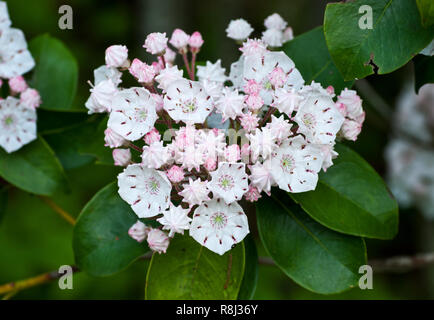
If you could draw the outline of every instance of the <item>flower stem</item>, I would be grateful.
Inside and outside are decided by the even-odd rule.
[[[65,220],[72,225],[74,225],[76,221],[75,220],[72,216],[60,207],[53,201],[49,198],[44,196],[39,196],[39,198],[43,201],[52,209],[57,213]]]
[[[184,52],[182,56],[183,56],[184,63],[187,70],[187,72],[191,80],[193,80],[193,78],[190,70],[188,58],[187,59],[187,54],[185,53]]]
[[[194,51],[192,54],[191,70],[191,74],[192,74],[191,78],[194,82],[195,78],[195,70],[196,58],[196,54]]]
[[[263,127],[271,116],[276,110],[276,108],[272,107],[270,107],[263,119],[259,126],[259,127]]]
[[[142,148],[141,148],[130,142],[128,142],[128,146],[137,151],[141,153],[143,151]]]

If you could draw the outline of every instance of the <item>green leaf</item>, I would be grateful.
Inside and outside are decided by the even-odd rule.
[[[61,130],[54,131],[50,134],[43,135],[56,153],[65,169],[67,170],[79,167],[96,161],[101,164],[113,165],[112,152],[110,148],[104,146],[104,130],[106,129],[107,117],[103,117],[96,115],[89,118],[85,121]]]
[[[236,299],[238,295],[243,277],[245,259],[244,244],[240,243],[233,249],[221,256],[213,252],[202,246],[189,236],[176,236],[171,242],[166,254],[158,254],[154,253],[148,271],[145,292],[145,298],[151,300],[169,299],[178,300],[219,300]]]
[[[306,84],[310,84],[313,81],[321,83],[325,87],[332,85],[338,93],[346,87],[349,88],[353,85],[353,81],[345,81],[332,60],[327,47],[325,40],[322,25],[310,31],[300,35],[288,42],[283,46],[283,50],[294,62],[297,68],[301,72]]]
[[[95,276],[107,276],[118,272],[124,269],[134,261],[148,251],[147,246],[132,239],[128,234],[128,230],[138,219],[128,204],[119,197],[117,183],[111,183],[96,194],[84,208],[80,214],[75,225],[73,235],[73,248],[76,262],[79,268],[89,274]]]
[[[8,200],[8,195],[9,187],[7,186],[0,188],[0,224],[1,222],[3,217],[6,211]]]
[[[49,110],[64,111],[74,111],[72,104],[76,93],[78,77],[78,65],[76,59],[61,41],[46,34],[33,39],[29,44],[29,48],[35,60],[36,64],[33,74],[33,78],[31,84],[34,88],[38,90],[42,99],[42,104],[40,108]]]
[[[432,26],[434,23],[434,2],[431,0],[416,0],[417,5],[419,10],[423,26],[426,27]]]
[[[348,234],[371,238],[390,239],[396,235],[398,228],[398,206],[382,179],[370,165],[356,153],[349,148],[341,144],[336,144],[336,151],[340,154],[334,161],[334,165],[328,169],[326,173],[321,172],[316,190],[304,193],[290,194],[293,199],[314,219],[330,229]]]
[[[378,68],[378,73],[383,74],[392,72],[405,64],[430,43],[433,37],[434,27],[426,28],[422,27],[419,13],[415,2],[407,0],[356,0],[343,3],[331,3],[327,5],[324,20],[324,29],[327,45],[332,58],[345,80],[360,79],[374,73],[373,67],[374,63]],[[366,11],[358,12],[363,5],[371,6],[372,10],[372,29],[361,29],[358,21],[365,22]]]
[[[299,206],[293,203],[285,193],[277,190],[273,190],[274,197],[262,199],[257,204],[257,213],[258,229],[263,245],[278,266],[284,273],[301,286],[316,293],[327,294],[338,293],[356,286],[361,275],[358,274],[359,267],[366,264],[366,249],[363,239],[338,233],[324,227],[313,220],[301,210]]]
[[[434,56],[426,56],[420,54],[413,59],[415,76],[415,88],[417,94],[420,88],[427,83],[434,83]]]
[[[258,262],[258,255],[255,243],[253,237],[249,233],[243,241],[245,249],[245,267],[243,279],[240,290],[238,296],[238,300],[249,300],[253,299],[256,289],[258,278],[259,267]]]
[[[53,195],[57,190],[66,190],[67,182],[63,169],[53,151],[41,136],[38,139],[23,147],[19,150],[10,154],[0,149],[0,176],[13,185],[28,192],[40,195]]]

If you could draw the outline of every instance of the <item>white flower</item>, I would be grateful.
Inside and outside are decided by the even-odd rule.
[[[158,169],[162,166],[167,163],[170,157],[167,147],[163,147],[163,141],[157,141],[148,146],[144,146],[142,156],[142,163],[145,167]]]
[[[197,142],[198,148],[202,150],[204,154],[207,158],[212,158],[216,160],[218,156],[223,154],[225,150],[226,144],[225,138],[226,138],[223,130],[199,130],[197,137]]]
[[[282,115],[278,118],[273,115],[271,117],[272,121],[271,122],[267,124],[267,127],[271,129],[272,135],[274,135],[279,143],[285,140],[290,136],[292,135],[292,131],[291,130],[292,124],[290,124],[288,120],[285,120],[283,115]]]
[[[201,205],[204,201],[208,201],[209,199],[208,195],[209,193],[207,186],[208,181],[201,181],[200,178],[193,181],[190,177],[189,179],[189,183],[183,185],[183,190],[179,193],[183,198],[184,202],[188,203],[191,207],[195,205]]]
[[[152,54],[159,54],[157,55],[164,53],[165,49],[167,48],[167,44],[168,38],[166,37],[166,33],[160,33],[156,32],[148,35],[143,46],[146,50],[148,52]]]
[[[115,86],[117,86],[122,82],[121,78],[122,74],[119,70],[115,68],[108,67],[105,65],[103,65],[94,70],[94,84],[95,86],[99,84],[101,82],[107,80],[111,80]]]
[[[344,118],[335,106],[335,104],[329,95],[311,95],[301,104],[297,113],[294,119],[297,123],[299,125],[298,132],[305,135],[309,142],[325,144],[333,144],[336,138],[336,134],[340,129],[344,121]]]
[[[8,10],[7,7],[7,3],[3,1],[0,1],[0,33],[4,30],[10,27],[11,26],[11,22],[9,16]]]
[[[162,231],[158,229],[152,229],[148,232],[147,239],[148,245],[151,250],[160,253],[158,254],[165,253],[169,245],[169,239],[166,234]]]
[[[275,68],[280,67],[287,75],[286,83],[284,85],[284,89],[292,89],[299,90],[303,85],[304,81],[299,71],[295,67],[294,62],[283,52],[269,52],[261,56],[255,55],[246,57],[244,61],[243,74],[244,81],[252,79],[261,84],[263,89],[261,90],[260,94],[265,104],[270,105],[272,101],[273,88],[270,82],[269,77],[270,74]]]
[[[164,69],[160,71],[159,75],[155,77],[155,80],[159,83],[158,88],[162,89],[163,91],[167,91],[167,89],[173,82],[178,80],[183,79],[183,70],[179,70],[177,66],[173,66],[171,67],[167,67]]]
[[[225,121],[229,118],[234,119],[238,116],[242,115],[243,108],[245,107],[244,102],[244,95],[238,94],[238,90],[229,88],[228,87],[224,87],[221,95],[216,101],[215,105],[217,112],[222,114],[223,121]]]
[[[27,107],[33,109],[35,109],[39,107],[42,101],[38,91],[34,89],[30,88],[28,88],[23,92],[21,93],[20,98],[21,103]]]
[[[249,166],[250,171],[251,173],[249,177],[252,185],[257,188],[259,192],[265,191],[270,196],[271,187],[274,183],[271,173],[271,161],[267,160],[262,164],[259,162]]]
[[[9,79],[23,74],[31,70],[35,65],[34,60],[27,48],[27,44],[23,32],[18,29],[11,28],[0,31],[0,78],[4,78]]]
[[[118,90],[112,81],[109,79],[100,82],[93,88],[90,90],[91,94],[89,99],[85,105],[88,109],[88,114],[97,113],[110,112],[111,103]]]
[[[200,82],[202,85],[207,95],[211,96],[214,100],[218,99],[222,93],[223,87],[224,89],[223,83],[214,81],[205,80],[201,80]]]
[[[212,180],[208,184],[208,188],[213,194],[214,198],[222,198],[226,203],[230,203],[236,201],[241,200],[242,196],[248,191],[248,181],[244,163],[238,163],[220,162],[217,170],[210,173]]]
[[[285,141],[273,154],[271,160],[271,173],[273,178],[280,188],[286,191],[294,193],[314,190],[317,184],[318,178],[318,172],[320,171],[323,161],[323,155],[319,146],[307,143],[302,136],[296,136]]]
[[[206,62],[206,66],[197,66],[197,75],[200,81],[206,80],[215,82],[224,83],[227,79],[227,78],[225,74],[225,68],[221,68],[221,61],[219,58],[214,64],[209,61]]]
[[[212,101],[211,96],[207,95],[202,85],[198,82],[183,79],[173,82],[167,89],[167,93],[164,98],[164,109],[168,112],[172,119],[177,122],[182,121],[185,123],[203,123],[212,110]]]
[[[113,45],[109,47],[108,47],[105,52],[105,61],[107,66],[116,68],[124,66],[127,61],[128,57],[128,50],[126,46],[118,45]]]
[[[154,125],[157,118],[155,101],[147,90],[142,88],[131,88],[120,91],[116,94],[112,102],[112,110],[108,122],[108,127],[113,130],[124,138],[130,141],[134,141],[139,139],[154,128]]]
[[[264,127],[261,129],[257,128],[254,135],[250,134],[246,135],[250,142],[251,149],[252,159],[255,163],[258,158],[261,155],[263,159],[268,158],[271,154],[277,147],[276,142],[277,138],[271,130],[270,128]]]
[[[196,171],[200,171],[200,166],[205,163],[203,162],[205,161],[203,148],[197,147],[194,145],[190,145],[192,146],[188,146],[183,150],[178,150],[175,155],[175,159],[176,163],[182,164],[182,168],[184,168],[190,171],[194,168]]]
[[[29,143],[37,138],[36,131],[36,112],[35,110],[24,105],[17,99],[13,97],[8,97],[4,100],[0,100],[0,146],[9,153],[13,152],[19,149],[24,145]]]
[[[213,199],[212,201],[204,203],[195,210],[191,224],[189,233],[196,241],[210,250],[221,255],[230,250],[234,244],[240,243],[249,232],[248,220],[241,207],[238,203],[234,202],[229,205],[218,199]]]
[[[146,226],[146,225],[139,220],[137,220],[137,222],[131,226],[129,230],[128,231],[128,235],[135,240],[140,243],[144,241],[146,238],[151,228]]]
[[[358,136],[360,133],[362,128],[362,124],[353,120],[347,119],[342,123],[341,131],[340,131],[343,137],[348,140],[355,141],[356,141]]]
[[[133,164],[125,168],[123,172],[118,175],[119,196],[130,205],[139,218],[153,217],[159,214],[169,206],[170,200],[170,195],[172,187],[165,174],[154,169],[145,168],[139,164]]]
[[[188,217],[188,212],[189,214],[190,209],[184,209],[180,206],[176,206],[171,203],[169,209],[163,212],[164,216],[156,220],[163,225],[163,230],[169,230],[169,237],[173,237],[175,233],[184,234],[184,230],[188,230],[190,226],[190,223],[192,219]]]
[[[264,22],[264,26],[268,29],[276,29],[281,31],[285,29],[287,25],[287,23],[279,14],[275,13],[266,18]]]
[[[243,74],[245,57],[243,56],[242,55],[238,61],[231,64],[229,79],[232,83],[234,88],[240,89],[243,87],[244,81]]]
[[[24,105],[17,99],[13,97],[8,97],[4,100],[0,100],[0,145],[6,152],[10,153],[19,149],[24,145],[29,143],[37,138],[36,129],[36,122],[37,116],[35,110]]]
[[[262,33],[262,41],[264,41],[268,46],[273,47],[278,47],[282,46],[283,42],[283,35],[282,31],[275,29],[268,29]]]
[[[298,110],[299,104],[303,101],[304,97],[295,90],[293,89],[289,89],[277,88],[274,93],[273,102],[272,106],[277,108],[281,112],[287,114],[290,118],[293,112]]]
[[[253,29],[249,23],[245,20],[240,18],[241,19],[231,20],[229,24],[229,25],[226,30],[227,36],[235,40],[239,40],[239,41],[247,39],[253,31]]]

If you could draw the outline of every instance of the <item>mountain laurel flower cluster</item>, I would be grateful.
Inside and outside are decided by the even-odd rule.
[[[6,2],[0,1],[0,88],[6,86],[9,93],[6,98],[0,95],[0,146],[8,153],[14,152],[37,138],[36,121],[37,119],[36,108],[40,105],[41,101],[38,91],[29,87],[22,75],[34,68],[35,62],[27,48],[27,43],[22,31],[11,27],[11,23],[7,7]]]
[[[275,50],[292,37],[292,31],[277,13],[264,20],[266,29],[261,39],[249,38],[253,31],[249,23],[242,19],[231,21],[226,31],[229,37],[240,43],[241,55],[227,73],[220,60],[197,64],[197,56],[204,42],[199,31],[190,35],[178,28],[169,37],[164,33],[150,33],[142,46],[156,58],[150,65],[136,58],[129,60],[126,46],[115,45],[106,49],[106,64],[96,69],[89,99],[86,104],[90,113],[108,113],[109,117],[105,136],[105,145],[112,148],[115,164],[126,167],[118,177],[119,196],[129,204],[140,220],[130,228],[129,235],[138,242],[146,241],[152,250],[161,253],[167,251],[171,237],[186,232],[203,246],[221,255],[243,240],[249,232],[248,219],[241,205],[242,201],[258,202],[263,193],[271,195],[273,185],[293,194],[316,189],[319,172],[330,167],[337,154],[334,150],[336,139],[355,140],[361,129],[364,118],[361,98],[353,91],[344,89],[336,99],[333,87],[324,88],[318,83],[305,84],[302,76],[290,58],[284,52]],[[137,87],[125,88],[120,86],[123,73],[136,79],[138,83]],[[149,227],[144,219],[156,220],[161,227]],[[177,56],[185,68],[175,63]]]

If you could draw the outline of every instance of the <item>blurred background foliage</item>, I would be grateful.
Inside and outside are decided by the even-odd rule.
[[[220,58],[227,69],[239,56],[236,45],[224,35],[229,20],[242,17],[251,23],[258,35],[263,29],[263,21],[270,13],[279,12],[293,28],[294,34],[298,35],[322,24],[326,1],[320,0],[271,0],[267,1],[251,0],[188,1],[180,0],[74,0],[70,1],[46,0],[31,1],[25,0],[8,0],[8,4],[13,26],[22,29],[29,40],[42,33],[48,33],[62,40],[77,58],[80,69],[78,92],[75,103],[84,109],[84,103],[89,94],[89,86],[86,82],[93,79],[93,69],[103,64],[105,48],[113,44],[128,45],[130,58],[137,57],[145,60],[149,57],[142,47],[146,34],[156,31],[171,33],[176,26],[190,33],[199,29],[206,41],[199,58],[214,61]],[[0,284],[37,275],[52,270],[57,270],[60,265],[74,264],[71,241],[72,227],[58,216],[38,197],[13,189],[10,193],[7,211],[0,226]],[[374,274],[374,290],[363,290],[357,288],[339,295],[329,296],[320,296],[301,288],[284,275],[277,267],[261,265],[255,298],[260,299],[373,299],[434,298],[434,268],[424,268],[401,274]],[[414,65],[410,63],[391,74],[380,76],[371,76],[355,86],[364,100],[367,117],[363,131],[357,143],[349,143],[381,174],[385,174],[384,149],[387,142],[392,115],[390,111],[394,106],[398,95],[404,84],[412,78]],[[107,278],[94,278],[78,272],[74,277],[74,290],[60,290],[56,281],[20,292],[13,298],[18,299],[139,299],[143,297],[147,261],[140,260],[121,273]],[[369,259],[382,258],[397,255],[410,255],[434,250],[434,225],[415,210],[400,211],[400,228],[398,236],[392,241],[367,240]],[[119,168],[85,161],[85,166],[68,170],[71,192],[67,194],[60,193],[54,197],[55,202],[76,217],[86,202],[102,187],[116,178]],[[64,4],[71,5],[74,13],[73,30],[59,30],[58,25],[58,7]],[[254,233],[260,257],[267,255]],[[86,115],[70,114],[65,117],[81,121]]]

